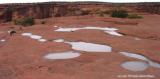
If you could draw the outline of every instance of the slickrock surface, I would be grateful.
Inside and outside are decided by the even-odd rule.
[[[144,76],[150,75],[150,77],[145,77],[143,78],[139,77],[134,79],[159,79],[160,77],[159,72],[160,74],[160,68],[149,67],[144,71],[136,72],[125,69],[120,66],[123,62],[130,61],[143,61],[137,59],[131,58],[124,56],[119,53],[124,51],[131,52],[143,55],[148,58],[157,62],[160,62],[160,29],[159,25],[160,15],[147,14],[149,15],[143,15],[144,19],[122,19],[112,18],[108,16],[104,17],[88,16],[83,16],[57,17],[44,19],[46,22],[46,24],[40,24],[40,20],[36,20],[36,25],[31,26],[22,28],[24,30],[18,30],[19,26],[15,25],[11,23],[6,23],[0,24],[0,39],[2,38],[7,41],[0,42],[0,79],[124,79],[123,75],[137,75],[141,76],[146,75]],[[81,55],[78,57],[72,59],[56,60],[49,60],[44,58],[44,56],[50,53],[58,52],[73,51],[70,45],[60,42],[53,42],[57,39],[64,39],[67,41],[80,41],[99,44],[108,45],[112,47],[113,49],[111,53],[94,52],[92,53],[80,51]],[[118,36],[110,35],[103,32],[99,30],[80,30],[72,32],[59,32],[53,31],[61,27],[87,27],[85,26],[106,27],[110,27],[117,28],[119,33],[124,35],[119,37]],[[41,36],[48,41],[45,42],[40,42],[29,37],[22,36],[21,33],[30,33]],[[12,29],[14,29],[18,32],[12,36],[8,35],[7,31]],[[126,79],[135,78],[133,77],[127,77]],[[57,25],[59,27],[53,27]],[[139,40],[134,39],[138,38]]]

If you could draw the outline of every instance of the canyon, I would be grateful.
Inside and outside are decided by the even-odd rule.
[[[91,2],[76,2],[72,3],[66,2],[47,2],[45,3],[29,3],[21,4],[23,3],[11,4],[0,4],[0,79],[119,79],[159,79],[160,77],[160,35],[160,21],[159,23],[160,17],[160,3],[113,3]],[[115,9],[123,9],[129,13],[127,14],[137,14],[143,18],[128,18],[130,17],[123,18],[111,17],[111,13],[108,13]],[[34,24],[26,26],[13,24],[15,20],[22,20],[25,18],[34,18]],[[101,12],[105,12],[104,16],[100,16]],[[14,34],[10,35],[12,31]]]
[[[100,9],[109,9],[122,8],[128,11],[139,12],[144,12],[156,14],[160,14],[160,3],[112,3],[94,2],[60,2],[48,2],[44,3],[22,3],[4,4],[0,4],[0,23],[4,22],[13,21],[17,19],[28,17],[31,17],[37,19],[42,19],[52,17],[70,16],[78,15],[82,15],[82,10],[86,10],[87,9],[91,10]]]

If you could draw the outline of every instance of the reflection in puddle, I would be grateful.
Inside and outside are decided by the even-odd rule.
[[[46,42],[48,40],[41,38],[43,37],[38,35],[34,35],[31,33],[23,33],[20,35],[25,36],[27,36],[31,38],[39,41],[40,42]]]
[[[160,64],[156,62],[149,60],[148,62],[150,66],[157,68],[160,68]]]
[[[53,27],[57,27],[59,26],[55,26]]]
[[[6,40],[5,39],[1,39],[0,42],[5,42]]]
[[[61,42],[71,45],[72,49],[80,51],[93,52],[111,52],[112,51],[112,47],[111,47],[107,45],[96,44],[92,43],[82,42],[72,42],[66,41],[63,39],[57,39],[53,41],[56,42]]]
[[[61,32],[71,32],[76,31],[82,29],[80,28],[61,28],[61,27],[58,29],[54,31]]]
[[[38,39],[39,42],[46,42],[48,40],[44,39]]]
[[[133,53],[125,52],[121,52],[119,53],[125,56],[133,58],[142,60],[148,62],[150,66],[157,68],[160,68],[160,64],[157,62],[153,61],[142,55],[137,54]]]
[[[71,45],[72,47],[72,49],[81,51],[92,52],[111,52],[112,51],[112,47],[106,45],[96,44],[92,43],[80,42],[64,42]]]
[[[31,33],[22,33],[22,36],[31,36],[33,34]]]
[[[115,31],[119,29],[114,28],[102,27],[85,27],[81,29],[85,29],[96,30],[101,30],[105,31],[106,30],[111,31]]]
[[[125,56],[138,59],[146,61],[149,61],[147,60],[149,59],[144,56],[138,54],[127,52],[121,52],[119,53]]]
[[[34,35],[29,36],[33,39],[41,39],[42,37],[43,36],[35,35]]]
[[[67,51],[69,52],[61,52],[46,54],[48,55],[44,56],[44,58],[49,59],[69,59],[79,57],[81,54],[77,52],[71,51]]]
[[[64,42],[64,39],[57,39],[55,40],[53,41],[55,42]]]
[[[123,35],[115,31],[119,29],[114,28],[110,28],[106,27],[102,28],[103,27],[89,27],[75,28],[61,28],[61,27],[58,29],[54,31],[61,32],[73,32],[78,30],[82,30],[86,29],[91,30],[99,30],[103,31],[108,34],[118,36],[123,36]]]
[[[121,66],[122,67],[125,69],[132,71],[142,71],[146,70],[149,66],[149,64],[145,62],[137,61],[129,61],[122,63]]]
[[[104,32],[109,34],[112,35],[119,36],[123,36],[123,35],[115,31],[104,31]]]

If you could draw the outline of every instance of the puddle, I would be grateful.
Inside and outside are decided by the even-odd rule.
[[[142,71],[146,70],[149,66],[150,65],[146,62],[138,61],[128,61],[121,64],[122,69],[123,68],[131,71]]]
[[[61,32],[71,32],[76,31],[82,29],[80,28],[61,28],[61,27],[58,29],[54,31]]]
[[[92,52],[111,52],[112,51],[112,47],[111,47],[107,45],[96,44],[92,43],[80,42],[64,42],[71,45],[72,47],[72,49],[81,51]]]
[[[59,26],[55,26],[53,27],[57,27]]]
[[[57,39],[55,40],[53,41],[55,42],[64,42],[64,39]]]
[[[74,32],[74,31],[87,29],[88,30],[98,30],[105,31],[103,32],[111,35],[119,36],[123,36],[123,35],[115,31],[119,29],[114,28],[110,28],[106,27],[102,28],[103,27],[89,27],[75,28],[61,28],[61,27],[57,29],[54,31],[61,32]]]
[[[39,42],[46,42],[48,40],[44,39],[38,39]]]
[[[148,61],[148,57],[147,59],[145,56],[133,53],[127,52],[121,52],[119,53],[125,56],[138,59],[146,61]]]
[[[46,59],[70,59],[78,57],[81,55],[80,53],[72,51],[67,51],[69,52],[64,52],[52,53],[48,54],[45,56],[43,57]]]
[[[22,33],[22,36],[31,36],[33,34],[31,33]]]
[[[53,41],[56,42],[61,42],[71,45],[72,49],[80,51],[93,52],[111,52],[112,51],[112,47],[111,47],[107,45],[96,44],[92,43],[82,42],[81,41],[77,42],[72,42],[66,41],[63,39],[57,39]]]
[[[133,58],[142,60],[148,62],[150,66],[157,68],[160,68],[160,63],[153,61],[142,55],[137,54],[133,53],[125,52],[121,52],[119,53],[125,56]]]
[[[123,36],[123,35],[115,31],[104,31],[104,32],[109,34],[112,35],[119,36]]]
[[[43,37],[38,35],[34,35],[31,33],[23,33],[20,35],[25,36],[26,36],[39,41],[40,42],[46,42],[48,40],[41,38]]]
[[[156,62],[149,60],[148,62],[150,66],[157,68],[160,68],[160,64]]]
[[[43,36],[35,35],[34,35],[29,36],[33,39],[41,39],[42,37]]]
[[[100,30],[107,31],[105,30],[111,31],[115,31],[119,29],[114,28],[110,28],[106,27],[102,28],[104,27],[85,27],[81,29],[85,29],[96,30]]]
[[[6,40],[5,39],[1,39],[0,42],[5,42]]]

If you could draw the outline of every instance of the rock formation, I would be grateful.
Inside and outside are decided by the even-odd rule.
[[[160,14],[160,3],[131,3],[133,4],[125,3],[126,4],[106,3],[88,2],[84,2],[66,3],[58,3],[52,2],[50,3],[40,3],[26,4],[28,3],[22,4],[1,4],[0,7],[0,22],[6,22],[11,21],[22,18],[28,17],[37,18],[35,19],[40,19],[52,17],[70,16],[76,15],[80,15],[83,8],[90,8],[94,9],[95,7],[108,8],[122,7],[125,8],[134,9],[139,11],[152,13],[159,14]]]

